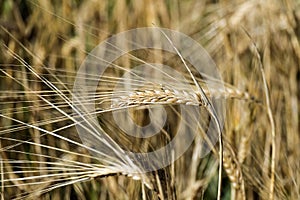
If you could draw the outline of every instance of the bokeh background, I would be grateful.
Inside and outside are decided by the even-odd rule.
[[[298,199],[300,191],[300,150],[299,108],[300,60],[300,0],[252,0],[248,1],[238,0],[231,1],[165,0],[107,0],[93,1],[65,0],[59,1],[35,0],[0,0],[0,69],[0,110],[2,114],[27,123],[49,122],[41,125],[50,131],[60,126],[66,126],[67,122],[52,122],[58,114],[43,108],[43,104],[38,102],[38,98],[16,83],[16,79],[36,91],[48,90],[26,69],[21,67],[20,62],[8,52],[13,52],[25,61],[39,73],[59,86],[57,78],[71,88],[77,70],[88,53],[97,45],[112,34],[134,28],[149,26],[168,28],[182,32],[199,42],[209,53],[217,65],[224,81],[241,91],[247,92],[261,103],[237,99],[227,99],[226,123],[223,134],[226,148],[231,149],[225,154],[222,194],[222,199],[241,199],[241,190],[247,199],[268,199],[270,195],[270,159],[272,151],[271,127],[266,108],[262,77],[258,65],[262,63],[268,86],[272,113],[275,122],[276,142],[275,199]],[[184,156],[175,163],[175,173],[171,174],[175,191],[168,191],[177,195],[165,195],[170,199],[215,199],[217,188],[217,157],[212,153],[204,158],[193,160],[197,150],[196,142]],[[74,184],[53,190],[37,197],[41,199],[141,199],[143,194],[140,182],[121,175],[116,175]],[[43,143],[71,150],[77,151],[77,149],[62,143],[58,144],[52,137],[42,138],[40,133],[29,128],[18,129],[18,124],[6,118],[0,118],[0,131],[2,148],[12,144],[5,138],[30,139],[37,143]],[[5,199],[33,190],[14,182],[15,187],[1,188]],[[9,178],[14,166],[3,162],[1,177]],[[43,151],[39,148],[25,147],[21,151],[28,151],[59,156],[54,150]],[[145,196],[149,199],[157,199],[159,192],[146,188]],[[19,154],[11,154],[2,149],[1,159],[18,159]],[[75,130],[67,129],[60,134],[67,134]],[[260,58],[258,58],[254,44],[256,45]],[[71,158],[79,162],[81,158]],[[31,109],[34,104],[37,109]],[[243,182],[244,189],[240,189]],[[49,71],[57,76],[50,75]]]

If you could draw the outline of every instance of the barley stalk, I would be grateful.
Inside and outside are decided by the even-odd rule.
[[[225,148],[223,152],[223,166],[226,173],[227,173],[228,177],[231,182],[233,188],[241,192],[242,198],[242,199],[246,199],[245,194],[245,185],[243,177],[241,168],[239,163],[233,150],[229,144],[230,143],[226,143]]]
[[[272,112],[270,100],[269,88],[267,82],[264,69],[262,62],[262,59],[258,51],[256,44],[252,39],[248,32],[245,29],[245,32],[250,39],[254,48],[254,53],[258,60],[259,65],[258,65],[260,73],[262,78],[265,97],[266,106],[268,119],[270,123],[271,129],[271,145],[270,145],[272,148],[270,166],[270,173],[271,171],[270,178],[270,184],[269,189],[270,187],[269,199],[272,200],[274,199],[275,178],[275,172],[276,152],[276,134],[274,118]]]

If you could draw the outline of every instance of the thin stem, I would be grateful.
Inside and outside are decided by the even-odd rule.
[[[218,190],[217,199],[220,200],[221,198],[222,175],[223,157],[223,147],[222,132],[219,119],[218,120],[217,114],[214,108],[208,98],[203,89],[197,81],[195,77],[187,65],[184,59],[181,54],[167,35],[161,30],[160,30],[162,33],[170,43],[180,58],[185,67],[190,75],[194,83],[197,88],[198,92],[199,92],[204,105],[209,113],[213,118],[215,123],[217,126],[219,141],[219,168],[218,179],[219,177],[218,186]]]
[[[264,91],[267,110],[267,114],[270,122],[271,128],[271,146],[272,146],[271,163],[270,188],[269,199],[272,200],[274,199],[274,195],[275,177],[275,169],[276,149],[276,137],[275,124],[271,108],[269,93],[269,91],[266,79],[264,70],[263,68],[262,59],[258,51],[258,49],[255,42],[253,40],[248,32],[244,29],[245,32],[250,39],[254,48],[254,52],[258,59],[259,66],[259,70],[260,70],[263,82]]]

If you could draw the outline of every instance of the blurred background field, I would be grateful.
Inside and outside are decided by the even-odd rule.
[[[17,81],[42,94],[48,89],[38,80],[9,52],[13,52],[31,66],[39,74],[56,84],[58,88],[63,89],[59,81],[71,88],[76,72],[88,53],[103,40],[112,35],[133,28],[154,26],[176,30],[186,34],[200,43],[208,52],[216,63],[224,81],[242,91],[247,92],[262,103],[236,99],[228,99],[226,105],[226,120],[223,135],[225,143],[229,155],[225,154],[222,193],[222,199],[258,199],[270,199],[270,169],[272,150],[271,126],[268,118],[262,79],[258,65],[262,62],[269,89],[271,108],[275,123],[276,141],[275,176],[274,199],[300,199],[300,130],[299,126],[300,44],[300,0],[268,0],[264,1],[254,0],[247,1],[239,0],[230,1],[166,0],[114,0],[84,1],[74,0],[50,1],[0,0],[0,80],[0,112],[9,118],[0,118],[1,149],[13,144],[5,138],[13,138],[21,140],[31,139],[36,143],[52,145],[61,148],[88,153],[63,143],[58,144],[52,137],[43,138],[42,133],[27,127],[19,128],[18,124],[10,118],[16,119],[26,123],[37,124],[50,131],[69,124],[69,121],[53,122],[58,114],[42,107],[45,103],[25,88],[20,86]],[[174,177],[163,181],[172,182],[172,195],[165,194],[165,198],[174,199],[216,199],[217,183],[217,157],[212,153],[204,158],[191,159],[197,154],[197,142],[175,163],[175,174],[168,168],[164,171]],[[39,195],[37,199],[141,199],[143,195],[150,199],[157,199],[160,193],[147,188],[143,189],[140,182],[121,175],[116,175],[73,184],[52,190],[44,194]],[[12,182],[13,187],[1,187],[3,199],[9,199],[38,188]],[[46,150],[26,146],[18,150],[60,156],[55,150]],[[13,172],[14,166],[1,162],[1,178],[10,179],[9,172]],[[1,159],[18,159],[19,154],[1,150]],[[61,135],[68,135],[74,132],[75,127],[61,131]],[[257,57],[253,43],[256,44],[261,60]],[[77,158],[71,158],[81,162],[93,162]],[[50,181],[49,185],[40,186],[40,190],[54,183]],[[50,100],[58,103],[59,99],[54,97]]]

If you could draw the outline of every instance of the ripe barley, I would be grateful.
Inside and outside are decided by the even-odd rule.
[[[199,107],[202,112],[207,104],[179,58],[162,51],[131,52],[132,56],[126,56],[112,63],[99,86],[93,98],[72,102],[72,88],[76,73],[83,59],[93,47],[111,35],[132,28],[157,24],[161,27],[172,27],[191,36],[203,45],[216,62],[225,82],[219,82],[193,72],[205,95],[211,99],[226,98],[226,123],[223,135],[234,148],[234,153],[225,145],[223,168],[236,195],[223,185],[223,197],[239,199],[245,190],[247,199],[295,199],[299,197],[300,180],[299,165],[299,118],[298,99],[299,68],[299,3],[294,0],[280,2],[256,1],[228,1],[221,4],[209,1],[204,4],[199,1],[184,1],[179,4],[171,4],[166,1],[154,1],[149,4],[138,1],[62,1],[54,4],[44,1],[17,1],[3,0],[0,6],[0,143],[1,199],[70,199],[76,197],[82,199],[153,199],[173,197],[179,199],[215,199],[216,175],[218,154],[214,144],[212,153],[206,157],[199,156],[203,149],[194,144],[174,165],[159,172],[143,174],[139,163],[124,156],[124,150],[147,152],[172,140],[182,116],[178,107]],[[149,109],[156,106],[165,108],[170,119],[161,132],[161,136],[142,141],[124,136],[124,131],[117,128],[111,115],[112,111],[129,109],[131,119],[141,126],[149,124]],[[173,70],[182,73],[187,82],[177,77],[171,81],[151,80],[151,84],[136,77],[128,79],[122,77],[123,73],[130,71],[139,64],[146,64],[154,69],[151,63],[171,64]],[[83,116],[88,120],[96,116],[101,127],[83,126],[85,120],[78,120],[74,114],[72,103],[88,106],[93,101],[97,110]],[[205,137],[206,119],[202,119],[194,130],[191,125],[199,122],[184,121],[185,131],[197,130],[199,137]],[[98,139],[83,143],[75,127],[79,124]],[[127,82],[132,79],[138,87],[115,89],[119,81]],[[104,139],[116,141],[119,145],[103,143]],[[90,73],[90,79],[97,79],[99,74]],[[250,112],[251,116],[245,124],[241,117],[247,118]],[[265,75],[263,82],[257,68]],[[159,43],[153,34],[153,40],[160,49]],[[193,48],[185,48],[189,55]],[[112,52],[98,52],[109,56]],[[99,150],[102,145],[108,148],[103,151]],[[205,82],[211,82],[209,91]],[[267,106],[262,99],[266,95]],[[126,117],[123,122],[127,125]]]
[[[240,192],[242,199],[246,199],[245,194],[245,185],[241,168],[236,156],[234,153],[234,152],[229,143],[226,143],[223,153],[224,157],[223,158],[223,166],[225,171],[228,176],[228,177],[231,182],[232,187]]]

